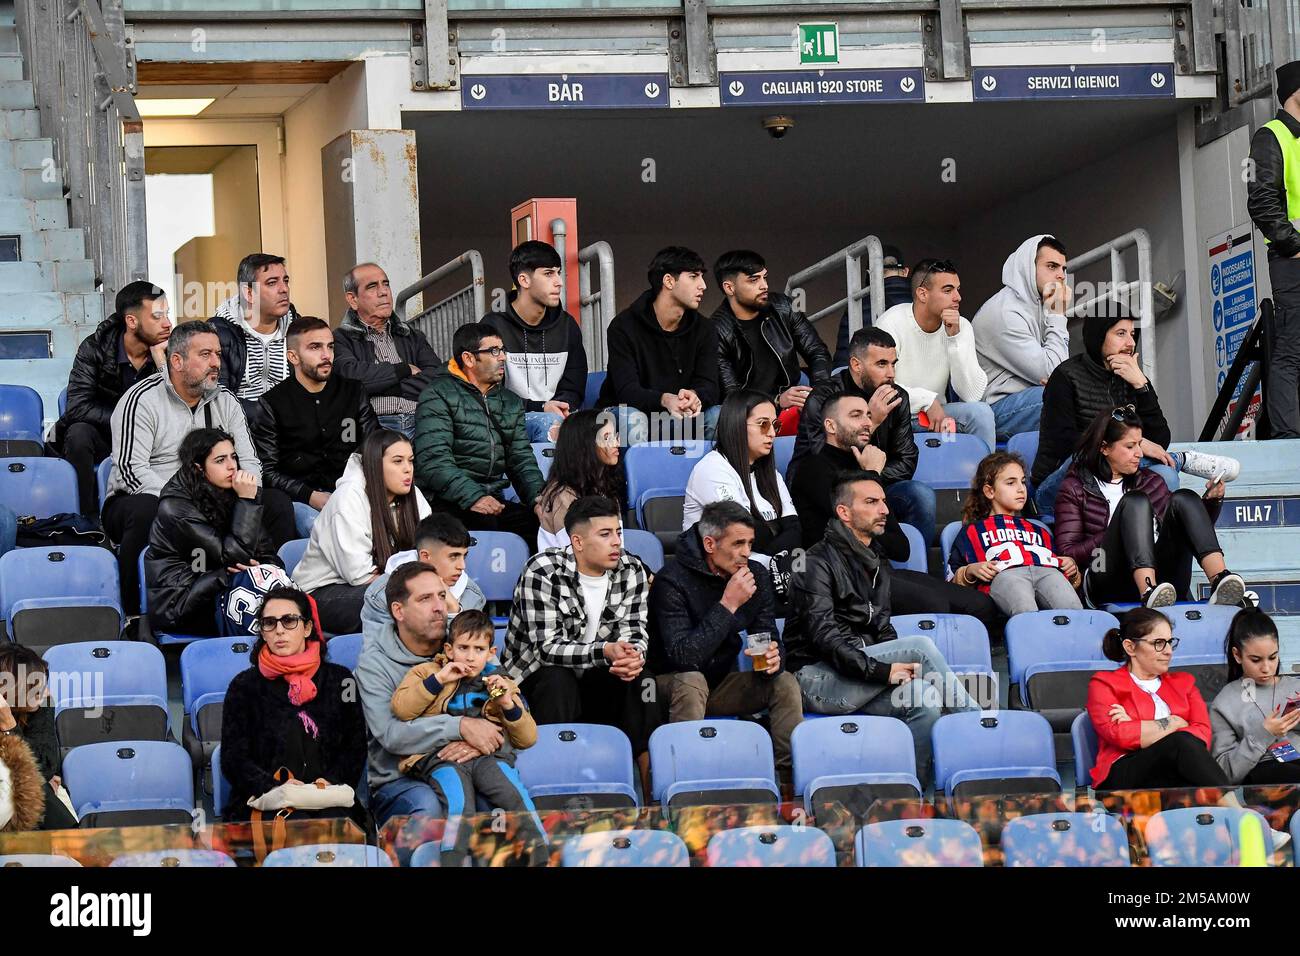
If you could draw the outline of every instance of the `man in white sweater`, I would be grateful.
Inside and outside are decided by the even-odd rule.
[[[995,446],[995,423],[992,409],[982,401],[988,379],[978,360],[971,322],[960,315],[960,283],[955,264],[946,260],[924,259],[912,269],[912,302],[891,307],[874,324],[891,335],[897,343],[896,381],[909,395],[913,430],[938,432],[954,430],[975,435],[983,439],[991,452]],[[950,383],[961,401],[945,404],[944,400]]]

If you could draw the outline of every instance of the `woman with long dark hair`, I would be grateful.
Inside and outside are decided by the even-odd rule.
[[[1279,639],[1276,625],[1266,612],[1251,608],[1242,610],[1234,617],[1226,637],[1227,681],[1211,704],[1212,754],[1233,784],[1300,784],[1300,677],[1281,674],[1279,658]]]
[[[538,549],[567,546],[570,541],[563,523],[569,507],[578,498],[589,496],[605,497],[624,505],[625,489],[622,470],[619,466],[619,449],[616,417],[611,412],[589,409],[571,413],[560,426],[549,476],[534,507],[540,523]]]
[[[42,829],[49,830],[76,828],[78,824],[76,817],[63,802],[67,797],[58,775],[62,758],[56,728],[54,709],[47,693],[49,674],[45,661],[29,647],[7,641],[0,641],[0,748],[6,745],[4,738],[15,738],[10,756],[0,750],[0,763],[14,762],[31,768],[32,782],[43,794],[43,809],[36,805],[40,799],[30,793],[22,800],[13,792],[12,819],[6,824],[5,787],[0,785],[0,830]],[[9,766],[10,774],[17,774],[17,767]],[[26,749],[18,746],[18,740],[26,744]],[[16,780],[11,790],[19,790]]]
[[[749,510],[755,521],[754,559],[764,563],[764,557],[799,547],[802,535],[797,514],[783,478],[776,468],[773,447],[781,426],[773,400],[757,392],[742,390],[727,395],[719,414],[714,448],[695,465],[688,480],[683,515],[683,530],[689,529],[698,521],[705,506],[716,501],[733,499]]]
[[[1132,405],[1126,405],[1098,414],[1082,437],[1056,501],[1056,551],[1071,558],[1084,571],[1083,594],[1090,606],[1099,607],[1107,603],[1139,601],[1152,609],[1189,599],[1193,557],[1198,562],[1212,585],[1208,604],[1240,605],[1246,588],[1243,579],[1227,569],[1214,526],[1224,498],[1224,481],[1208,482],[1204,498],[1185,488],[1171,493],[1162,477],[1139,466],[1142,458],[1142,425]]]
[[[380,575],[393,553],[414,549],[417,524],[431,509],[414,483],[414,457],[411,443],[401,433],[383,428],[366,437],[359,454],[352,455],[340,480],[313,527],[308,546],[292,577],[296,585],[313,596],[319,609],[322,626],[329,635],[360,632],[360,614],[367,586]]]
[[[182,440],[178,453],[179,468],[161,491],[145,564],[150,620],[154,631],[171,631],[195,635],[215,635],[239,630],[240,608],[232,608],[236,618],[228,628],[222,598],[236,587],[260,593],[273,584],[287,581],[263,523],[262,493],[255,475],[240,469],[232,436],[223,430],[203,428],[192,431]],[[268,566],[254,575],[242,573],[264,565]]]
[[[228,688],[222,713],[222,770],[231,787],[226,819],[241,820],[250,817],[249,801],[281,786],[294,787],[280,771],[283,767],[302,788],[336,785],[358,786],[365,758],[365,725],[358,694],[347,692],[353,678],[348,668],[325,661],[319,623],[307,595],[297,588],[279,587],[269,590],[256,613],[255,626],[259,636],[249,656],[253,666],[237,675]],[[361,820],[361,811],[353,805],[317,810],[311,815],[342,815],[351,812]]]

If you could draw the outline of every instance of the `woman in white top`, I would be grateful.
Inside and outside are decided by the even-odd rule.
[[[341,478],[314,525],[307,548],[293,575],[294,583],[316,600],[323,629],[331,635],[360,632],[360,615],[366,588],[380,573],[393,553],[415,548],[416,526],[432,510],[413,482],[414,456],[411,444],[401,433],[383,428],[366,437],[359,454],[352,454]]]
[[[749,509],[755,520],[756,530],[753,559],[766,564],[771,556],[799,547],[801,540],[799,520],[784,480],[776,468],[773,445],[780,426],[776,408],[770,399],[757,392],[743,390],[731,393],[723,402],[719,415],[714,449],[695,465],[688,481],[683,512],[683,530],[690,528],[699,520],[704,506],[722,500],[735,501]]]

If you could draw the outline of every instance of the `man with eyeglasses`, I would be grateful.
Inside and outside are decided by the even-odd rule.
[[[886,310],[875,326],[889,333],[897,343],[898,357],[897,380],[908,393],[914,432],[958,431],[979,436],[991,452],[996,445],[994,413],[983,400],[988,380],[976,354],[974,334],[969,320],[960,315],[961,293],[957,267],[949,260],[923,259],[912,270],[912,301]],[[950,383],[957,395],[958,402],[944,403]]]
[[[100,510],[95,468],[111,452],[110,418],[121,396],[138,382],[166,367],[165,348],[173,327],[164,290],[145,280],[128,283],[117,292],[114,312],[80,343],[69,377],[66,408],[55,427],[54,446],[77,471],[81,514],[97,518]]]
[[[417,409],[414,440],[417,484],[434,510],[452,513],[470,529],[514,532],[534,544],[539,525],[533,506],[544,484],[526,432],[524,400],[503,386],[507,355],[498,331],[483,323],[469,323],[458,328],[453,337],[453,357],[420,397]],[[506,490],[513,486],[518,500],[506,500]]]

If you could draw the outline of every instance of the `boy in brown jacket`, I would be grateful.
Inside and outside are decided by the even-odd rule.
[[[494,627],[491,619],[482,609],[463,610],[453,618],[444,649],[429,662],[414,666],[400,683],[392,698],[393,715],[403,722],[429,716],[447,715],[486,719],[503,728],[502,745],[492,754],[474,756],[460,763],[439,758],[438,754],[414,754],[403,758],[399,765],[403,772],[431,784],[446,808],[447,824],[443,841],[443,865],[462,865],[467,855],[472,827],[461,825],[461,817],[475,815],[479,797],[493,808],[518,814],[520,835],[535,839],[534,847],[545,853],[545,836],[533,804],[514,767],[516,750],[531,747],[537,740],[537,725],[524,705],[518,686],[498,671],[493,648]]]

